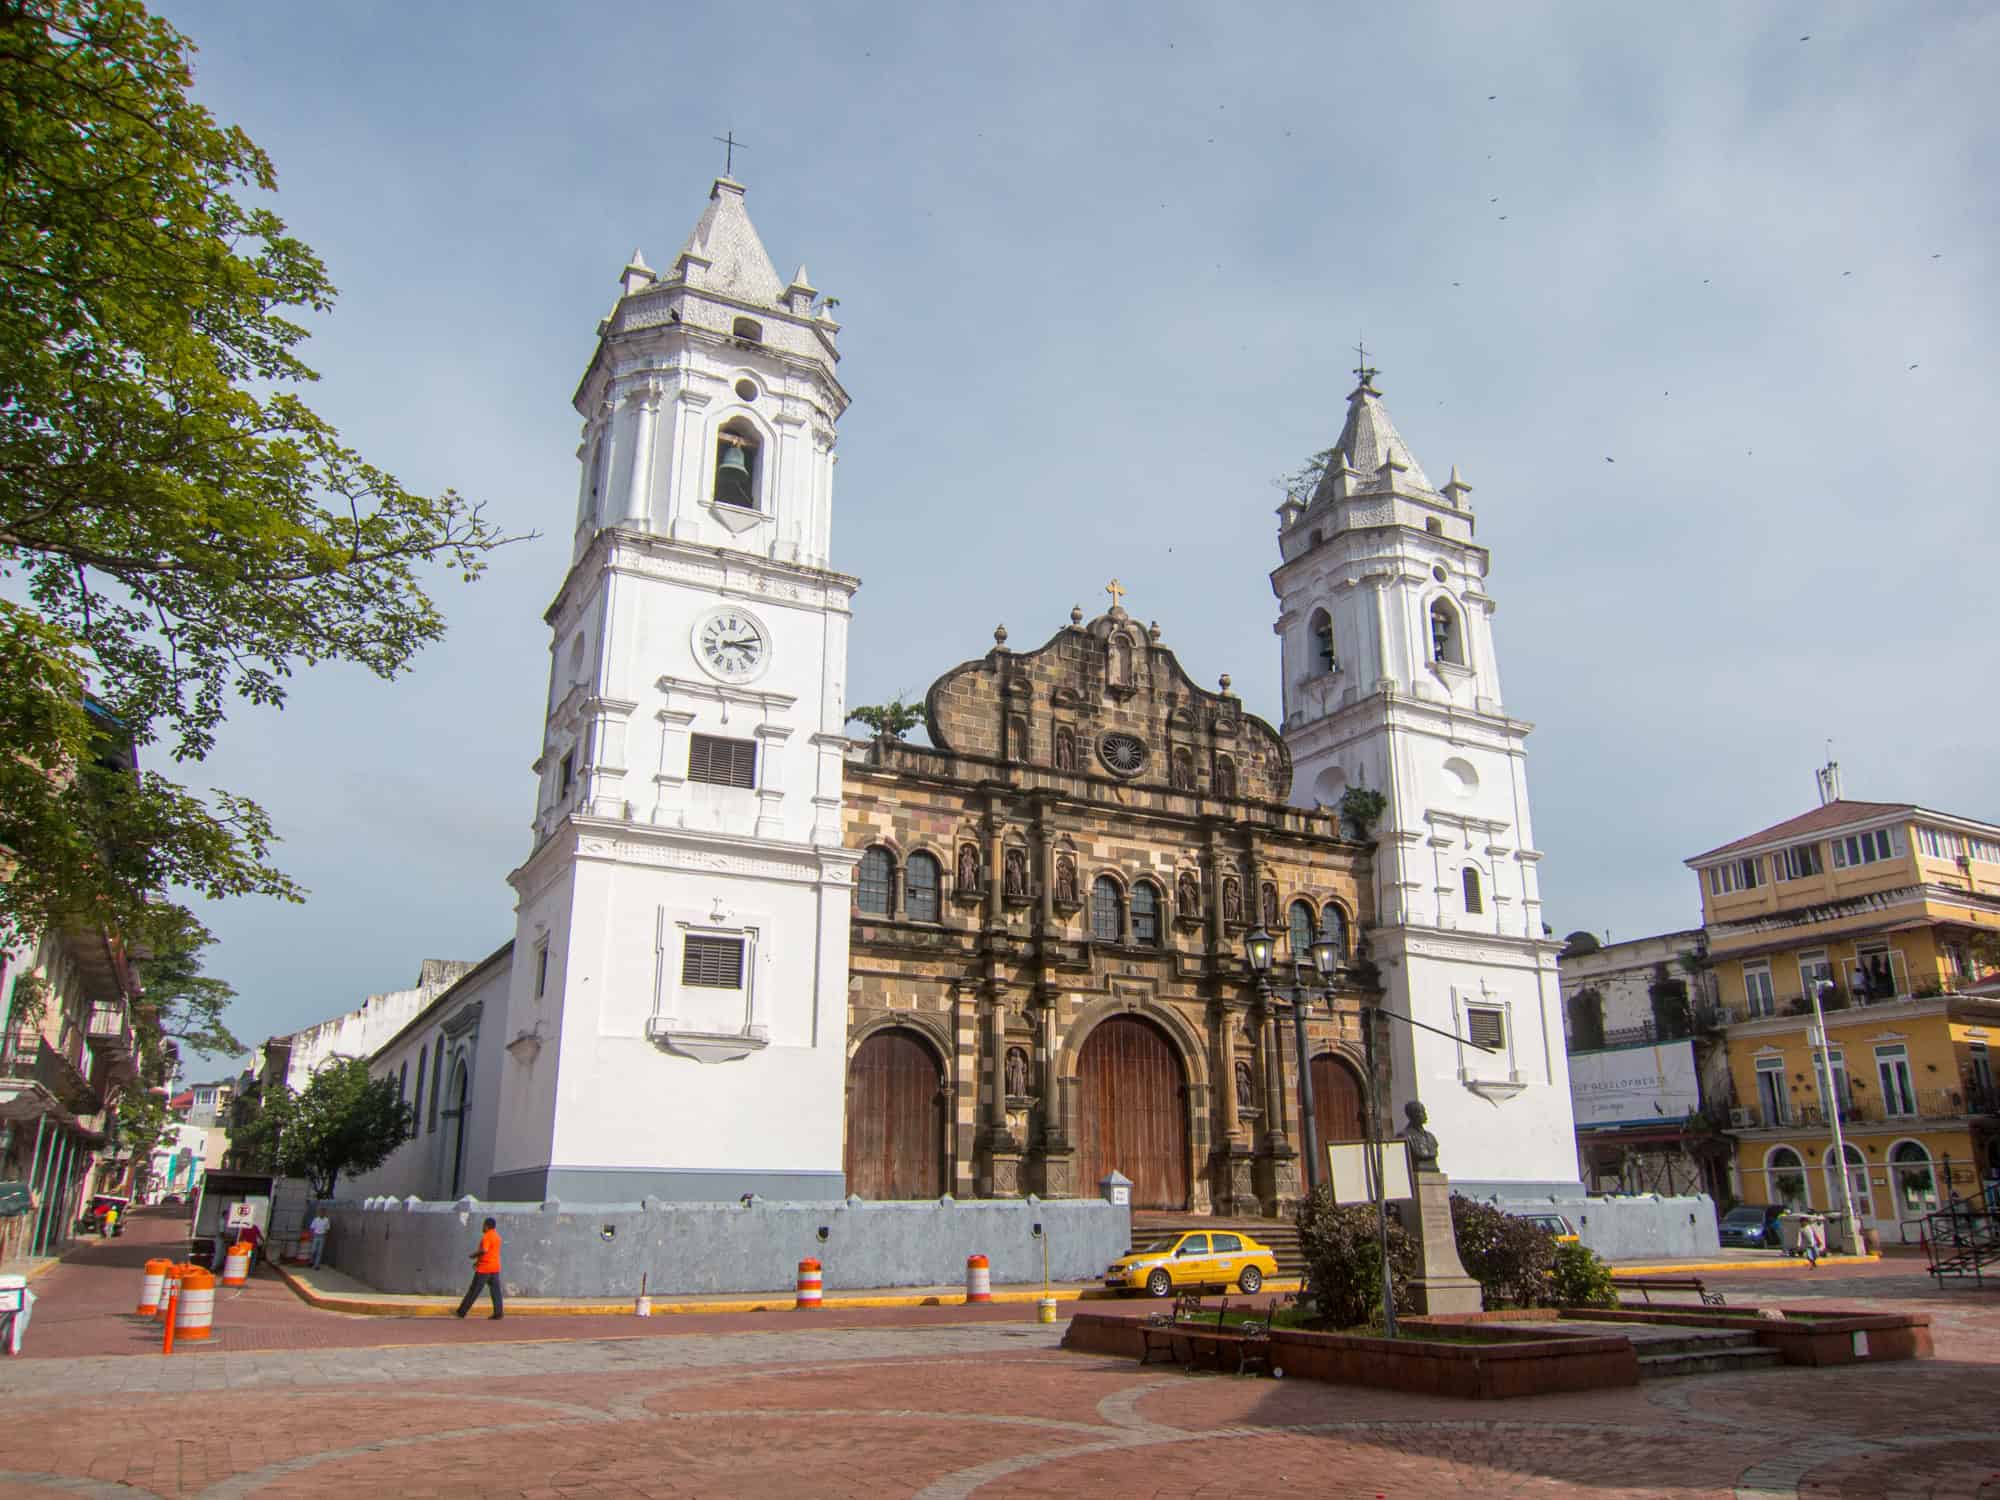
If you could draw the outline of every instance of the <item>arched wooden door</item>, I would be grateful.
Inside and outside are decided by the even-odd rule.
[[[1132,1208],[1186,1210],[1189,1198],[1188,1135],[1185,1078],[1180,1060],[1167,1037],[1149,1022],[1135,1017],[1115,1016],[1097,1027],[1085,1041],[1077,1064],[1080,1111],[1078,1192],[1093,1194],[1100,1180],[1115,1168],[1132,1181]]]
[[[913,1032],[890,1028],[871,1035],[859,1047],[849,1066],[846,1143],[844,1161],[848,1192],[872,1200],[936,1198],[948,1190],[945,1174],[945,1094],[942,1070],[933,1049]]]
[[[1314,1098],[1315,1141],[1321,1155],[1321,1173],[1325,1175],[1324,1148],[1330,1144],[1362,1141],[1365,1137],[1363,1098],[1359,1074],[1343,1059],[1331,1053],[1319,1053],[1311,1061],[1311,1075]]]

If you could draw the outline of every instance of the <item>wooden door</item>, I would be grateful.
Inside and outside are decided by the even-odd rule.
[[[1365,1138],[1363,1100],[1359,1074],[1343,1059],[1330,1053],[1320,1053],[1311,1062],[1316,1142],[1320,1155],[1321,1174],[1326,1175],[1324,1147],[1331,1144],[1361,1141]]]
[[[895,1029],[877,1032],[862,1043],[849,1066],[845,1168],[848,1192],[872,1200],[937,1198],[947,1190],[945,1174],[945,1095],[942,1070],[932,1049],[913,1032]]]
[[[1132,1208],[1185,1210],[1189,1199],[1188,1132],[1185,1080],[1179,1059],[1166,1037],[1148,1021],[1120,1015],[1104,1022],[1085,1040],[1079,1060],[1080,1131],[1078,1193],[1096,1193],[1098,1182],[1114,1168],[1132,1180]]]

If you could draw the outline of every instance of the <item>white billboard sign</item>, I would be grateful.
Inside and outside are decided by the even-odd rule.
[[[1701,1106],[1692,1041],[1681,1040],[1598,1051],[1571,1053],[1569,1067],[1575,1122],[1579,1128],[1682,1122]]]

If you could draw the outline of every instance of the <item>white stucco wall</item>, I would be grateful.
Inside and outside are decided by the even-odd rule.
[[[434,1000],[474,966],[473,961],[425,959],[416,984],[410,988],[371,995],[355,1009],[293,1033],[285,1082],[295,1093],[303,1090],[317,1071],[331,1058],[370,1058]]]

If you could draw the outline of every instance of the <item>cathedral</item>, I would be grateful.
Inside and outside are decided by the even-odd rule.
[[[803,266],[783,280],[750,223],[742,184],[723,177],[674,263],[657,273],[635,252],[574,399],[582,423],[571,565],[546,615],[552,652],[531,851],[514,874],[516,937],[377,1054],[377,1067],[417,1074],[420,1133],[364,1190],[525,1202],[1088,1196],[1114,1171],[1130,1181],[1133,1207],[1235,1215],[1276,1213],[1303,1191],[1307,1144],[1360,1140],[1370,1099],[1388,1129],[1421,1097],[1458,1183],[1509,1197],[1578,1191],[1554,955],[1543,929],[1525,774],[1526,725],[1502,706],[1485,553],[1459,473],[1434,489],[1363,368],[1319,487],[1280,508],[1274,574],[1284,698],[1276,725],[1187,676],[1159,623],[1077,608],[1038,642],[969,642],[924,698],[928,745],[846,734],[847,638],[859,580],[832,568],[840,326]],[[1265,983],[1246,962],[1247,939],[1273,934],[1279,959]],[[1296,960],[1311,981],[1303,1047],[1292,1015]]]

